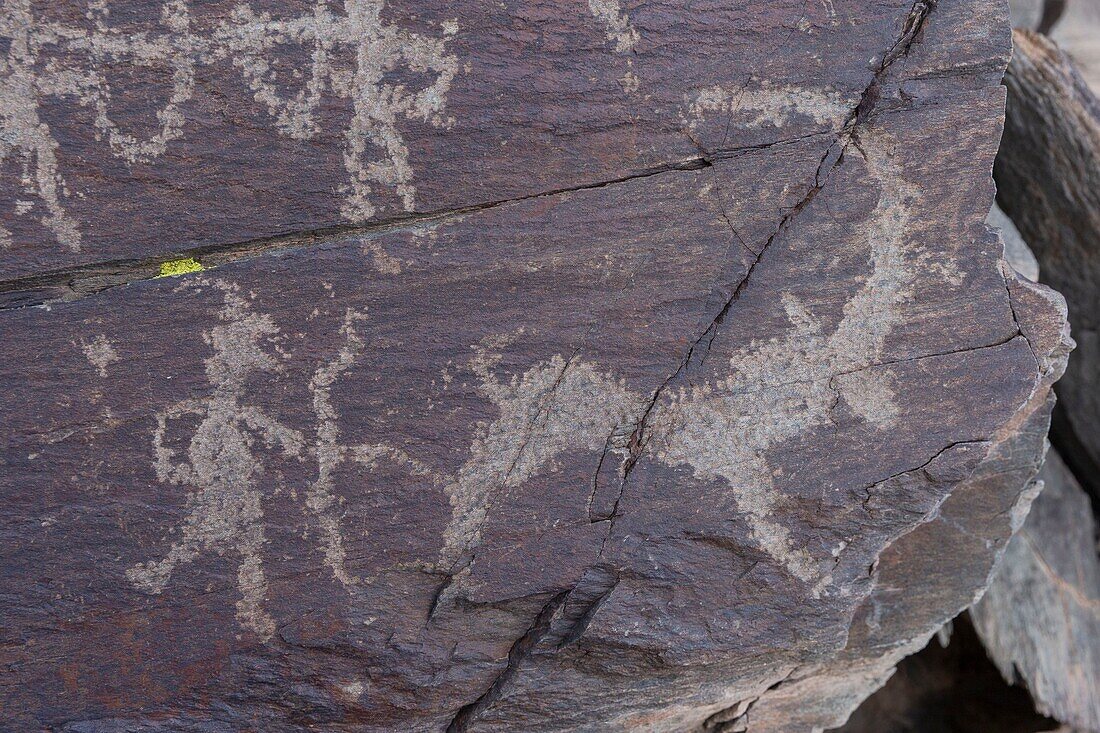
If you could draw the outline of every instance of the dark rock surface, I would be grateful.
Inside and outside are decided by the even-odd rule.
[[[5,5],[11,55],[25,54],[32,37],[74,58],[61,64],[43,49],[4,70],[22,105],[32,77],[53,137],[22,106],[4,111],[19,144],[3,149],[9,252],[0,360],[4,700],[0,720],[12,730],[105,731],[794,730],[837,724],[909,654],[981,591],[1030,494],[1025,490],[1040,461],[1051,390],[1070,347],[1060,297],[1003,267],[1000,240],[986,227],[1009,43],[1005,6],[965,0],[907,3],[772,3],[692,10],[594,0],[587,4],[399,6],[347,2],[364,43],[351,72],[331,72],[319,107],[280,80],[320,20],[282,26],[278,44],[254,30],[303,13],[299,4],[163,6],[169,41],[147,38],[152,68],[172,58],[174,80],[195,78],[191,94],[140,139],[94,123],[99,104],[156,118],[157,105],[101,91],[118,46],[51,27],[149,25],[148,3],[118,3],[107,16],[66,5]],[[342,95],[373,63],[395,76],[351,96],[371,110],[350,118]],[[209,271],[154,280],[160,257],[185,250]],[[448,94],[398,92],[407,67],[437,81],[454,65]],[[60,103],[90,118],[62,135]],[[297,228],[310,235],[248,244],[243,239]],[[346,157],[359,134],[380,157]],[[80,251],[56,240],[71,224],[81,232]],[[314,108],[319,132],[292,134]],[[80,165],[45,170],[51,151]],[[364,164],[369,196],[347,181]],[[81,47],[107,57],[92,74]],[[351,220],[366,226],[335,234],[323,229]],[[140,89],[147,66],[123,67]],[[154,162],[124,160],[147,148]],[[446,210],[400,222],[393,215]]]
[[[1014,422],[1006,425],[994,437],[983,462],[921,523],[895,541],[877,557],[868,571],[874,582],[869,595],[863,599],[851,620],[845,648],[826,663],[806,667],[790,680],[767,692],[746,712],[743,728],[750,731],[803,730],[840,726],[854,708],[889,679],[899,661],[923,648],[943,626],[977,599],[990,582],[991,569],[1022,522],[1038,489],[1030,483],[1041,464],[1048,424],[1051,396],[1038,394]],[[908,476],[883,501],[897,501],[912,484]]]
[[[66,2],[20,0],[6,3],[0,15],[4,68],[0,122],[5,142],[0,159],[5,255],[0,276],[21,276],[78,264],[161,257],[186,249],[476,206],[662,170],[707,154],[816,135],[825,142],[835,136],[897,37],[913,0],[875,0],[857,3],[780,0],[763,5],[711,3],[695,10],[677,2],[623,3],[619,0],[540,0],[525,3],[277,0]],[[981,55],[983,40],[971,32],[968,51]]]

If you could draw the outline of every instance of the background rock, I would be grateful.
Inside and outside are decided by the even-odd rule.
[[[1072,57],[1081,70],[1082,77],[1094,92],[1100,88],[1100,4],[1090,0],[1068,0],[1065,7],[1058,20],[1049,31],[1050,37]]]
[[[997,700],[1020,701],[1028,689],[1035,708],[1079,730],[1100,730],[1100,701],[1096,697],[1100,675],[1100,602],[1100,560],[1097,556],[1094,508],[1056,453],[1050,452],[1035,490],[1046,484],[1021,530],[1012,540],[984,597],[970,610],[982,644],[973,643],[968,616],[961,617],[965,644],[952,643],[945,652],[935,643],[899,666],[899,673],[855,714],[844,730],[861,730],[883,725],[900,730],[975,730],[996,729],[1053,730],[1057,724]],[[1049,266],[1060,278],[1079,277],[1079,263],[1068,264],[1058,245],[1075,217],[1088,216],[1094,203],[1077,196],[1074,187],[1096,162],[1096,155],[1079,153],[1081,127],[1073,123],[1082,103],[1089,104],[1089,92],[1073,73],[1069,61],[1038,36],[1020,35],[1010,81],[1010,127],[1026,127],[1029,135],[1007,134],[998,159],[998,176],[1006,177],[1000,189],[1030,226],[1031,235],[1043,244],[1044,280]],[[1031,279],[1040,279],[1036,261],[1010,220],[994,206],[988,221],[1006,238],[1006,256],[1020,272],[1028,269]],[[1027,186],[1018,185],[1027,160],[1037,159],[1036,145],[1055,148],[1058,162],[1032,174]],[[1027,685],[1011,691],[988,680],[976,688],[980,668],[990,669],[986,649],[1008,684]],[[1069,303],[1071,317],[1081,309],[1088,321],[1091,290],[1079,285]],[[1087,408],[1071,402],[1060,409],[1073,414],[1087,413]],[[1048,213],[1051,199],[1061,207],[1056,216]],[[1061,176],[1057,182],[1040,181],[1051,174]],[[1087,252],[1091,244],[1086,238],[1080,243]],[[990,723],[990,716],[1005,716],[1009,716]],[[1057,60],[1052,72],[1048,56]]]
[[[1058,390],[1060,402],[1054,417],[1054,439],[1074,473],[1094,497],[1100,497],[1100,365],[1100,342],[1096,336],[1100,320],[1100,248],[1100,104],[1065,56],[1045,37],[1019,30],[1015,35],[1016,54],[1005,78],[1009,99],[1005,133],[995,172],[998,185],[998,199],[1038,258],[1043,280],[1065,294],[1073,310],[1077,351]]]
[[[1004,243],[1005,251],[1005,258],[1019,274],[1034,282],[1039,281],[1039,267],[1037,259],[1025,242],[1013,223],[995,203],[985,222],[997,231]]]
[[[1096,526],[1088,498],[1054,452],[1050,452],[1039,475],[1044,487],[1022,529],[1011,541],[992,585],[970,612],[981,639],[1006,680],[1023,679],[1041,711],[1083,731],[1100,731],[1100,561],[1097,557]]]
[[[1009,686],[989,659],[967,616],[963,615],[945,629],[943,634],[929,642],[925,649],[899,663],[897,672],[885,686],[856,711],[839,733],[855,733],[941,731],[999,731],[1003,733],[1025,733],[1062,730],[1057,722],[1034,712],[1031,696],[1022,688]]]

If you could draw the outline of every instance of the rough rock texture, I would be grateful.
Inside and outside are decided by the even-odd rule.
[[[868,570],[874,582],[871,592],[859,605],[848,629],[846,647],[826,664],[801,671],[799,680],[789,680],[764,694],[745,714],[743,727],[748,731],[807,730],[840,726],[855,707],[890,678],[898,661],[923,648],[944,625],[978,598],[990,582],[990,572],[1012,534],[1018,529],[1038,489],[1030,482],[1042,462],[1051,396],[1036,395],[1018,418],[995,435],[987,455],[974,472],[917,526],[883,551]],[[904,497],[910,481],[905,481],[883,498],[882,510]]]
[[[921,651],[903,660],[887,684],[857,709],[838,733],[941,733],[946,730],[955,733],[1033,733],[1062,730],[1058,722],[1035,712],[1032,699],[1024,687],[1008,685],[988,656],[965,613],[953,621]]]
[[[1009,544],[996,577],[981,601],[971,611],[976,627],[988,651],[1006,679],[1023,678],[1039,710],[1080,730],[1100,732],[1100,561],[1097,557],[1096,527],[1088,496],[1082,491],[1055,452],[1050,452],[1039,475],[1045,486],[1034,502],[1026,523]]]
[[[1066,57],[1043,37],[1019,33],[1016,56],[1010,68],[1010,122],[997,167],[1002,194],[1037,245],[1044,281],[1057,283],[1067,291],[1083,347],[1063,388],[1059,440],[1095,491],[1095,436],[1090,433],[1100,421],[1094,391],[1097,372],[1095,276],[1097,256],[1097,195],[1088,187],[1100,180],[1100,107]],[[1050,453],[1040,476],[1045,486],[1020,533],[1012,541],[986,595],[971,611],[979,636],[1006,680],[1025,683],[1037,709],[1082,731],[1100,731],[1100,568],[1093,506],[1056,453]],[[1079,21],[1065,16],[1054,28]],[[1041,159],[1044,168],[1028,170],[1027,166]],[[1037,154],[1035,145],[1043,145],[1047,153]],[[1042,181],[1048,174],[1058,179]]]
[[[31,275],[72,265],[161,257],[185,249],[470,207],[666,169],[697,154],[817,135],[826,147],[864,93],[884,55],[894,53],[913,0],[874,0],[867,2],[780,0],[763,5],[714,3],[691,11],[680,2],[624,3],[619,0],[541,0],[527,3],[288,0],[102,1],[7,0],[0,14],[4,70],[0,99],[0,187],[4,189],[1,277]],[[965,64],[986,54],[992,28],[981,13],[966,34],[967,52],[946,51]]]
[[[1004,5],[973,1],[711,5],[588,3],[386,5],[349,0],[345,6],[166,2],[156,22],[147,4],[6,4],[5,140],[6,309],[0,343],[3,651],[4,727],[88,733],[147,731],[801,730],[835,724],[945,621],[974,600],[1029,499],[1025,489],[1040,460],[1053,383],[1070,347],[1061,298],[1014,275],[984,218],[990,207],[1009,40]],[[307,226],[312,232],[256,243],[245,239]],[[154,75],[171,90],[156,103]]]
[[[1016,52],[1005,79],[1009,97],[1005,134],[996,169],[999,200],[1039,259],[1044,281],[1059,289],[1072,305],[1078,351],[1058,389],[1061,402],[1055,414],[1055,438],[1066,461],[1094,497],[1100,497],[1100,287],[1100,177],[1100,103],[1074,69],[1070,60],[1047,39],[1024,30],[1014,34]]]

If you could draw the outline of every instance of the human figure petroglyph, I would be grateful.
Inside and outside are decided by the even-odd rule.
[[[220,323],[206,334],[215,353],[205,361],[206,375],[214,391],[206,398],[184,400],[159,413],[153,439],[157,477],[162,482],[194,488],[187,501],[188,514],[180,529],[181,536],[163,559],[133,566],[126,575],[139,588],[154,595],[162,592],[179,566],[189,564],[204,551],[237,555],[237,584],[241,596],[237,604],[237,617],[242,626],[267,639],[275,630],[274,620],[262,609],[267,587],[261,551],[264,544],[264,491],[260,485],[264,465],[254,452],[254,436],[260,436],[269,447],[279,446],[288,457],[300,457],[305,446],[302,434],[267,415],[263,410],[245,403],[245,382],[253,373],[278,371],[279,361],[263,348],[262,340],[277,335],[278,329],[269,315],[252,313],[248,303],[232,285],[214,282],[225,294]],[[175,451],[164,443],[169,422],[192,414],[200,421],[189,443],[186,462],[175,462]]]
[[[0,36],[9,39],[8,52],[0,62],[0,164],[16,154],[22,166],[20,185],[24,193],[37,196],[45,210],[40,222],[52,232],[60,244],[72,251],[80,250],[81,238],[77,222],[67,214],[61,202],[61,196],[66,190],[66,184],[58,169],[57,152],[59,145],[39,115],[38,96],[48,90],[56,96],[74,93],[75,83],[62,76],[55,80],[40,79],[35,69],[39,41],[30,21],[30,0],[7,0],[0,11]],[[0,224],[0,246],[10,247],[12,243],[11,232]]]
[[[331,402],[331,388],[341,374],[351,366],[363,349],[364,343],[355,328],[357,322],[366,319],[365,312],[348,309],[342,329],[346,342],[333,360],[316,371],[309,387],[313,397],[313,409],[318,421],[316,443],[318,475],[306,494],[306,507],[317,517],[326,561],[336,578],[345,586],[355,585],[355,580],[346,570],[346,554],[338,514],[338,501],[334,488],[334,472],[345,457],[346,449],[339,441],[340,432],[337,413]]]
[[[319,132],[314,117],[326,89],[353,102],[354,113],[345,134],[344,164],[349,177],[342,190],[345,199],[340,211],[347,220],[359,222],[374,216],[376,208],[369,200],[372,184],[394,189],[407,212],[415,207],[415,190],[408,150],[398,126],[399,118],[417,119],[441,128],[453,123],[444,113],[448,91],[458,71],[457,57],[446,53],[444,42],[459,30],[454,20],[443,23],[441,39],[403,30],[382,20],[383,0],[345,0],[343,16],[332,13],[327,2],[318,1],[312,14],[290,19],[273,19],[265,13],[257,14],[247,4],[238,5],[229,22],[216,29],[212,57],[228,56],[243,73],[257,101],[265,105],[282,133],[298,139],[307,139]],[[284,96],[265,56],[278,45],[290,42],[311,46],[313,54],[306,85],[292,99]],[[434,81],[419,91],[384,81],[385,73],[401,68],[434,75]],[[335,63],[341,48],[355,49],[355,70],[344,69]],[[372,160],[369,156],[370,147],[384,152],[384,158]]]
[[[153,440],[157,478],[164,483],[192,487],[180,536],[162,559],[134,565],[126,575],[135,586],[154,595],[164,591],[177,567],[193,562],[201,553],[236,554],[238,561],[238,621],[265,640],[273,634],[276,626],[262,605],[269,586],[263,569],[264,507],[274,492],[261,484],[264,464],[254,449],[254,435],[262,438],[269,448],[281,447],[286,457],[304,460],[312,454],[317,463],[317,477],[306,489],[304,505],[319,536],[324,560],[336,579],[350,590],[371,578],[358,578],[347,569],[340,500],[335,489],[335,471],[347,459],[372,468],[385,461],[398,465],[434,486],[442,483],[430,468],[401,449],[387,443],[369,443],[347,446],[340,441],[339,415],[332,402],[332,387],[360,356],[367,345],[355,327],[368,318],[365,312],[348,308],[340,331],[345,341],[334,357],[316,370],[309,384],[316,423],[315,444],[308,447],[302,433],[277,421],[258,408],[245,404],[245,382],[254,372],[275,372],[281,369],[280,361],[265,350],[262,342],[280,334],[270,315],[254,313],[236,286],[216,279],[211,285],[223,292],[222,324],[212,328],[205,338],[216,352],[204,362],[213,393],[207,398],[183,400],[158,414]],[[200,421],[189,443],[186,461],[176,462],[176,452],[165,444],[170,423],[186,416],[197,416]]]
[[[108,2],[91,0],[88,5],[89,26],[71,26],[35,19],[29,0],[4,0],[0,14],[0,35],[12,41],[0,64],[0,162],[13,157],[23,164],[21,187],[46,209],[41,221],[65,248],[79,252],[82,241],[78,223],[67,213],[61,199],[70,193],[58,165],[58,143],[38,112],[45,98],[69,99],[95,110],[96,137],[106,138],[112,154],[130,163],[149,162],[164,154],[169,144],[184,135],[184,105],[194,95],[196,67],[228,61],[240,70],[259,104],[263,104],[280,134],[307,140],[320,132],[314,117],[326,92],[352,101],[353,110],[344,132],[344,164],[347,175],[340,214],[357,223],[375,215],[372,186],[393,190],[405,211],[415,207],[415,190],[408,149],[399,126],[400,119],[416,119],[441,128],[453,122],[444,115],[447,95],[459,68],[456,56],[446,53],[445,42],[458,31],[454,21],[443,22],[440,37],[434,38],[401,29],[382,20],[384,0],[345,0],[342,13],[333,13],[328,2],[318,0],[312,13],[276,20],[243,2],[213,30],[200,34],[194,28],[192,6],[185,0],[163,0],[159,30],[133,34],[111,28]],[[156,112],[157,130],[144,139],[125,130],[109,115],[113,97],[104,69],[120,64],[142,67],[162,66],[171,69],[172,87],[166,102]],[[271,58],[280,44],[299,44],[313,49],[305,88],[288,96],[272,69]],[[403,68],[433,78],[422,90],[384,80],[386,73]],[[11,232],[0,227],[0,247],[11,245]],[[341,64],[345,50],[351,50],[354,64]]]

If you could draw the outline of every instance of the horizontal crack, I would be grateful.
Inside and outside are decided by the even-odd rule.
[[[152,279],[159,275],[159,266],[167,261],[193,257],[208,267],[218,266],[275,252],[306,248],[331,243],[334,238],[393,232],[448,220],[533,199],[602,188],[672,172],[700,170],[713,165],[711,158],[698,156],[644,170],[627,176],[443,210],[402,216],[361,225],[340,225],[227,244],[207,245],[175,251],[147,258],[117,260],[84,265],[16,278],[0,282],[0,295],[10,303],[14,300],[9,294],[28,293],[28,297],[14,305],[0,306],[0,310],[13,310],[59,300],[74,300],[120,286]],[[34,299],[33,290],[60,289],[66,294],[62,297]],[[731,155],[736,151],[723,151]]]
[[[276,252],[307,248],[329,243],[335,238],[389,233],[445,221],[523,201],[581,191],[593,190],[672,172],[699,170],[742,154],[792,143],[829,133],[827,131],[751,145],[707,151],[701,149],[698,156],[662,164],[625,176],[430,212],[406,215],[359,225],[338,225],[225,244],[204,245],[176,250],[148,258],[129,258],[81,265],[0,281],[0,311],[15,310],[51,302],[76,300],[117,287],[158,277],[160,265],[168,261],[186,258],[198,259],[205,267],[215,267]]]

